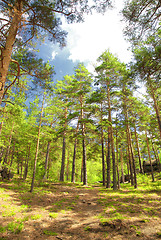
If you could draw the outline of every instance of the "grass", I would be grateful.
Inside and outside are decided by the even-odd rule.
[[[40,214],[36,214],[30,217],[32,218],[30,219],[35,220],[43,218],[42,217],[42,215]]]
[[[52,231],[48,230],[44,230],[43,233],[46,235],[53,236],[57,236],[58,234]]]
[[[49,217],[53,218],[57,218],[58,214],[59,213],[51,212],[53,213],[49,213]]]
[[[7,229],[13,233],[19,234],[17,233],[19,233],[23,230],[24,226],[23,223],[10,222],[7,226]]]

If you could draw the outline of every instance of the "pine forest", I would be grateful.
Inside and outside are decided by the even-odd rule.
[[[121,15],[124,26],[124,36],[130,45],[132,59],[128,64],[123,62],[107,48],[98,57],[93,71],[89,71],[85,63],[80,62],[74,66],[73,74],[66,75],[61,79],[55,79],[55,66],[40,57],[37,46],[45,44],[45,40],[51,44],[59,44],[60,48],[66,48],[66,38],[68,33],[61,28],[62,17],[69,23],[82,23],[86,14],[103,14],[108,10],[112,11],[118,1],[102,0],[88,1],[72,0],[66,1],[38,0],[0,0],[0,174],[0,239],[82,239],[86,240],[99,239],[113,239],[124,240],[143,239],[152,240],[161,238],[161,214],[160,210],[161,196],[161,71],[161,30],[160,26],[161,6],[161,0],[130,0],[122,1]]]

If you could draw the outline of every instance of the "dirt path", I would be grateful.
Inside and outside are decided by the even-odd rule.
[[[118,198],[106,197],[101,193],[101,187],[88,188],[75,186],[61,185],[57,183],[49,185],[51,186],[45,194],[45,188],[34,194],[17,190],[9,189],[9,185],[2,184],[3,189],[0,194],[0,212],[3,214],[0,214],[0,239],[15,240],[21,240],[34,239],[43,240],[47,239],[60,240],[90,240],[94,239],[99,240],[107,239],[126,240],[144,239],[149,240],[159,239],[158,231],[161,231],[161,213],[155,217],[141,218],[139,210],[131,211],[131,217],[120,218],[119,214],[114,220],[101,221],[106,213],[107,220],[111,214],[110,210],[116,206],[124,206],[129,203],[129,199],[122,199],[122,205],[119,205]],[[161,199],[159,195],[156,203],[159,209],[159,202]],[[14,231],[9,227],[12,222],[14,226]],[[23,225],[22,229],[19,228]]]

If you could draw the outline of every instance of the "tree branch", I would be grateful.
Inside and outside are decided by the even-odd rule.
[[[20,80],[18,79],[20,75],[20,68],[19,63],[15,60],[11,59],[11,62],[13,62],[17,64],[17,70],[18,68],[17,74],[13,82],[8,86],[6,88],[4,92],[3,97],[3,99],[5,95],[10,87],[15,83],[17,79]]]

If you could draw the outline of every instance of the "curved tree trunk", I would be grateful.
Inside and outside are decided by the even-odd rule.
[[[12,50],[13,52],[13,46],[15,42],[16,37],[21,20],[22,9],[22,5],[23,1],[19,0],[20,1],[16,1],[14,11],[12,18],[12,21],[10,26],[8,32],[5,45],[4,48],[0,48],[1,53],[0,69],[0,105],[2,102],[2,100],[4,96],[4,89],[7,76],[8,72],[9,65],[11,60]]]

